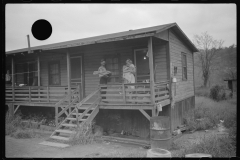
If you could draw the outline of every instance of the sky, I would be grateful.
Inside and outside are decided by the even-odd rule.
[[[236,43],[236,5],[228,3],[222,4],[161,4],[159,3],[153,4],[88,4],[83,4],[7,4],[5,10],[5,39],[6,51],[25,48],[28,48],[27,35],[30,35],[30,41],[31,47],[84,38],[119,32],[154,26],[176,22],[189,39],[193,40],[194,35],[200,35],[205,31],[215,39],[224,41],[223,46],[227,47]],[[31,28],[34,22],[40,19],[44,19],[50,22],[53,30],[51,36],[46,40],[41,41],[34,38],[31,32]]]

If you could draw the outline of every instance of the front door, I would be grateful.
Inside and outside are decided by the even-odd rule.
[[[71,63],[70,61],[71,67],[71,85],[80,85],[81,89],[81,95],[83,95],[83,87],[82,83],[83,85],[82,76],[82,57],[80,56],[76,57],[71,57]]]
[[[138,49],[134,50],[134,58],[136,69],[136,82],[146,82],[146,80],[149,81],[150,77],[149,60],[149,58],[147,56],[147,48],[142,48],[144,49]]]

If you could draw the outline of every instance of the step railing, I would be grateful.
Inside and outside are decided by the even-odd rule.
[[[81,100],[80,102],[75,105],[73,110],[67,114],[66,118],[61,122],[61,124],[65,122],[71,115],[73,113],[76,111],[77,115],[78,118],[78,108],[93,96],[96,94],[98,94],[99,90],[98,88],[97,90],[93,92],[86,97]],[[59,129],[60,125],[59,123],[58,125],[58,118],[57,116],[55,121],[56,125],[56,130]],[[69,107],[65,109],[67,109],[71,108],[73,103],[72,103],[68,106],[66,107]],[[58,103],[58,106],[62,101],[63,103],[64,99],[62,99],[61,102]],[[64,98],[66,98],[65,100],[67,100],[68,96],[69,98],[69,95]],[[71,101],[73,102],[76,100]],[[77,122],[78,124],[78,121]]]
[[[69,93],[63,98],[58,102],[55,105],[55,124],[57,128],[58,124],[58,121],[60,116],[65,113],[67,117],[72,111],[71,109],[73,105],[80,101],[80,96],[79,91],[80,93],[79,87],[78,85],[77,89],[74,90]],[[59,106],[62,110],[58,113]]]

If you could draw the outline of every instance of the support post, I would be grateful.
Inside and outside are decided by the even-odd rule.
[[[8,106],[9,115],[12,117],[14,114],[14,107],[13,103],[9,103]]]
[[[47,86],[47,101],[49,102],[50,101],[49,96],[49,86]]]
[[[173,123],[172,119],[173,115],[172,115],[173,113],[172,104],[173,106],[172,102],[173,98],[172,93],[172,67],[171,63],[172,65],[171,60],[171,47],[170,42],[171,44],[170,38],[170,34],[168,29],[168,36],[167,51],[167,65],[168,71],[166,72],[168,72],[167,76],[168,74],[169,86],[169,91],[170,107],[170,114],[169,112],[170,120],[170,125],[171,123],[170,128],[172,133],[173,129]]]
[[[40,86],[40,56],[38,55],[37,59],[38,73],[38,86]]]
[[[31,102],[31,86],[29,86],[29,102]]]
[[[150,122],[150,117],[143,109],[139,109],[139,110]]]
[[[68,86],[68,94],[72,93],[71,92],[71,75],[70,71],[71,73],[70,66],[71,68],[70,63],[70,57],[69,50],[67,50],[67,55],[66,53],[67,59],[67,72]],[[69,100],[69,104],[70,104],[71,96],[70,96]]]
[[[126,85],[122,84],[122,88],[123,100],[126,105],[126,97],[125,86]]]
[[[153,61],[153,54],[152,41],[152,37],[149,37],[148,44],[148,51],[149,61],[150,77],[150,85],[151,95],[151,99],[152,103],[154,106],[152,110],[152,117],[155,116],[156,116],[155,109],[155,97],[154,82],[154,76]]]
[[[55,106],[55,125],[57,129],[58,126],[58,106]]]
[[[15,86],[15,66],[14,57],[12,57],[12,100],[15,101],[15,88],[14,90]]]

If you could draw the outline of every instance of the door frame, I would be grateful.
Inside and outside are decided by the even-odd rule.
[[[137,75],[138,77],[137,72],[137,68],[138,70],[137,64],[136,55],[137,53],[135,52],[143,50],[148,50],[148,48],[146,47],[142,47],[144,48],[134,49],[134,64],[136,68],[136,75],[135,78],[137,83]]]
[[[83,99],[84,95],[82,94],[84,94],[84,90],[83,85],[84,87],[83,82],[84,84],[83,73],[83,57],[81,56],[73,56],[71,57],[70,58],[70,62],[71,64],[71,60],[75,58],[80,58],[81,64],[81,68],[80,72],[81,78],[80,77],[81,81],[81,85],[80,83],[81,87],[81,94]],[[71,73],[72,75],[72,68],[70,68]],[[72,84],[72,78],[70,78],[71,82]]]

